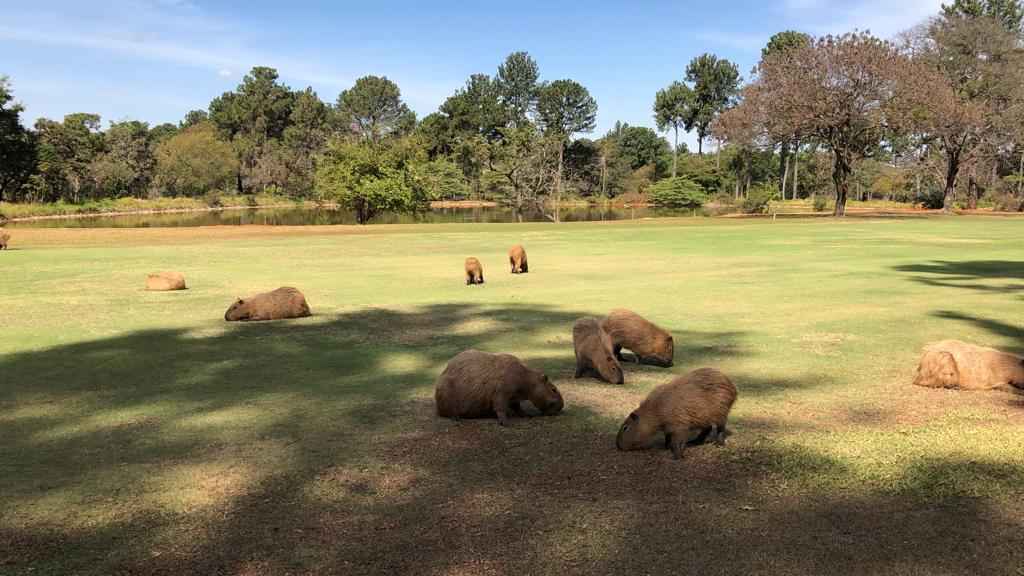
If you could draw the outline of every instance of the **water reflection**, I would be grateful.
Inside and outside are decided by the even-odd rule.
[[[229,225],[324,225],[357,224],[354,214],[343,209],[275,208],[269,209],[227,210],[211,212],[197,212],[87,217],[10,223],[9,226],[32,227],[101,227],[110,228],[179,227]],[[543,222],[551,220],[539,211],[533,210],[517,212],[508,207],[488,207],[460,208],[436,208],[414,214],[383,214],[374,219],[370,224],[439,223],[490,223]],[[617,208],[600,206],[567,207],[561,210],[562,222],[587,221],[623,220],[657,217],[688,216],[693,212],[652,208]]]

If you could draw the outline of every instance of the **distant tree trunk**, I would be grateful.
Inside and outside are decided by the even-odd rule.
[[[979,195],[978,190],[979,187],[974,169],[973,167],[968,177],[968,187],[967,208],[972,210],[977,208],[977,200]]]
[[[703,155],[702,150],[702,145],[704,137],[704,134],[700,131],[698,131],[698,155]]]
[[[943,210],[946,212],[951,212],[953,208],[953,203],[955,195],[955,190],[956,182],[960,166],[960,155],[958,149],[949,149],[947,152],[947,170],[943,203]]]
[[[601,162],[601,192],[603,198],[607,198],[606,179],[606,154],[602,151]]]
[[[1017,191],[1018,198],[1021,194],[1023,188],[1024,190],[1024,149],[1022,149],[1020,158],[1018,174]]]
[[[721,170],[721,141],[716,141],[716,170]],[[1024,158],[1024,156],[1021,157]]]
[[[834,212],[834,216],[841,217],[845,215],[845,210],[849,188],[849,177],[851,173],[851,161],[841,149],[834,149],[834,164],[833,179],[836,191],[836,198]]]
[[[561,143],[559,149],[558,163],[556,179],[556,191],[555,214],[555,221],[556,223],[560,221],[560,208],[562,193],[563,159],[564,161],[564,143]]]
[[[672,177],[676,179],[677,173],[677,166],[678,144],[678,125],[674,125],[674,137],[673,156]]]
[[[784,163],[781,184],[781,200],[784,201],[786,200],[787,179],[789,171],[789,156],[787,155]]]
[[[798,199],[798,175],[799,157],[800,143],[798,139],[794,144],[793,163],[793,178],[792,199]]]

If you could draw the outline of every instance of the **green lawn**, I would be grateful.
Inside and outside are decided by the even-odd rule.
[[[952,337],[1024,353],[1024,220],[992,216],[797,221],[683,220],[579,224],[377,226],[366,229],[12,230],[12,250],[0,254],[0,574],[843,574],[1024,574],[1024,397],[1003,392],[965,394],[910,386],[919,350],[928,341]],[[710,364],[730,374],[740,390],[727,447],[696,446],[678,463],[664,450],[620,454],[613,444],[618,425],[652,387],[689,370]],[[566,411],[555,418],[516,419],[504,430],[493,421],[451,422],[433,416],[433,381],[451,355],[468,348],[514,353],[547,373],[566,397]],[[572,322],[627,306],[674,332],[677,349],[674,369],[627,366],[625,387],[573,378]],[[284,285],[302,288],[314,312],[312,319],[228,326],[222,314],[234,298]],[[191,288],[181,293],[144,293],[144,273],[164,269],[183,271]],[[529,253],[530,274],[508,275],[506,250],[517,242]],[[470,254],[482,259],[487,284],[465,287],[461,262]]]

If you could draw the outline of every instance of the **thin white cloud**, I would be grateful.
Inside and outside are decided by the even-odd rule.
[[[883,38],[891,38],[904,31],[939,13],[943,0],[902,0],[895,2],[888,0],[857,0],[852,2],[839,0],[787,0],[784,5],[785,16],[794,23],[790,27],[816,35],[831,34],[839,34],[856,30],[866,31]]]

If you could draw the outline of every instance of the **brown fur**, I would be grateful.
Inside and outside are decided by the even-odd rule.
[[[576,360],[576,368],[575,377],[579,378],[589,373],[599,379],[610,383],[619,384],[624,384],[624,376],[621,366],[614,356],[611,339],[601,326],[600,321],[593,317],[586,317],[576,320],[573,329],[573,338]]]
[[[10,234],[0,229],[0,250],[7,249],[8,247],[8,243],[10,238]]]
[[[644,448],[651,444],[659,432],[665,434],[665,446],[672,449],[675,458],[681,458],[685,446],[692,433],[700,432],[702,437],[710,433],[716,444],[724,444],[728,414],[737,396],[737,391],[733,383],[722,372],[712,368],[701,368],[679,377],[669,383],[656,387],[633,413],[628,416],[617,435],[616,442],[618,450],[632,450]]]
[[[146,281],[146,291],[163,291],[186,290],[185,278],[182,274],[177,272],[166,271],[148,275]]]
[[[542,372],[529,368],[513,355],[488,353],[475,350],[467,350],[457,355],[450,361],[436,382],[435,397],[437,413],[440,417],[457,418],[476,418],[497,417],[501,425],[507,425],[508,415],[520,416],[524,414],[520,404],[523,400],[528,400],[545,415],[559,414],[564,405],[561,394]]]
[[[926,345],[913,383],[920,386],[943,388],[955,388],[969,390],[986,390],[1008,385],[1024,389],[1024,360],[1019,356],[990,348],[978,346],[954,340],[945,340]]]
[[[615,309],[602,321],[602,326],[612,339],[614,355],[621,361],[624,359],[621,353],[622,348],[630,349],[637,362],[664,367],[673,366],[674,350],[674,341],[672,335],[634,312],[624,309]]]
[[[298,289],[290,287],[282,287],[273,291],[256,295],[250,298],[237,300],[225,313],[225,321],[258,321],[305,317],[310,316],[311,312],[304,296]]]
[[[510,249],[509,254],[509,260],[512,274],[528,273],[528,264],[526,252],[522,245],[517,244]]]
[[[481,263],[476,257],[468,257],[465,261],[466,285],[484,284],[483,269]]]

